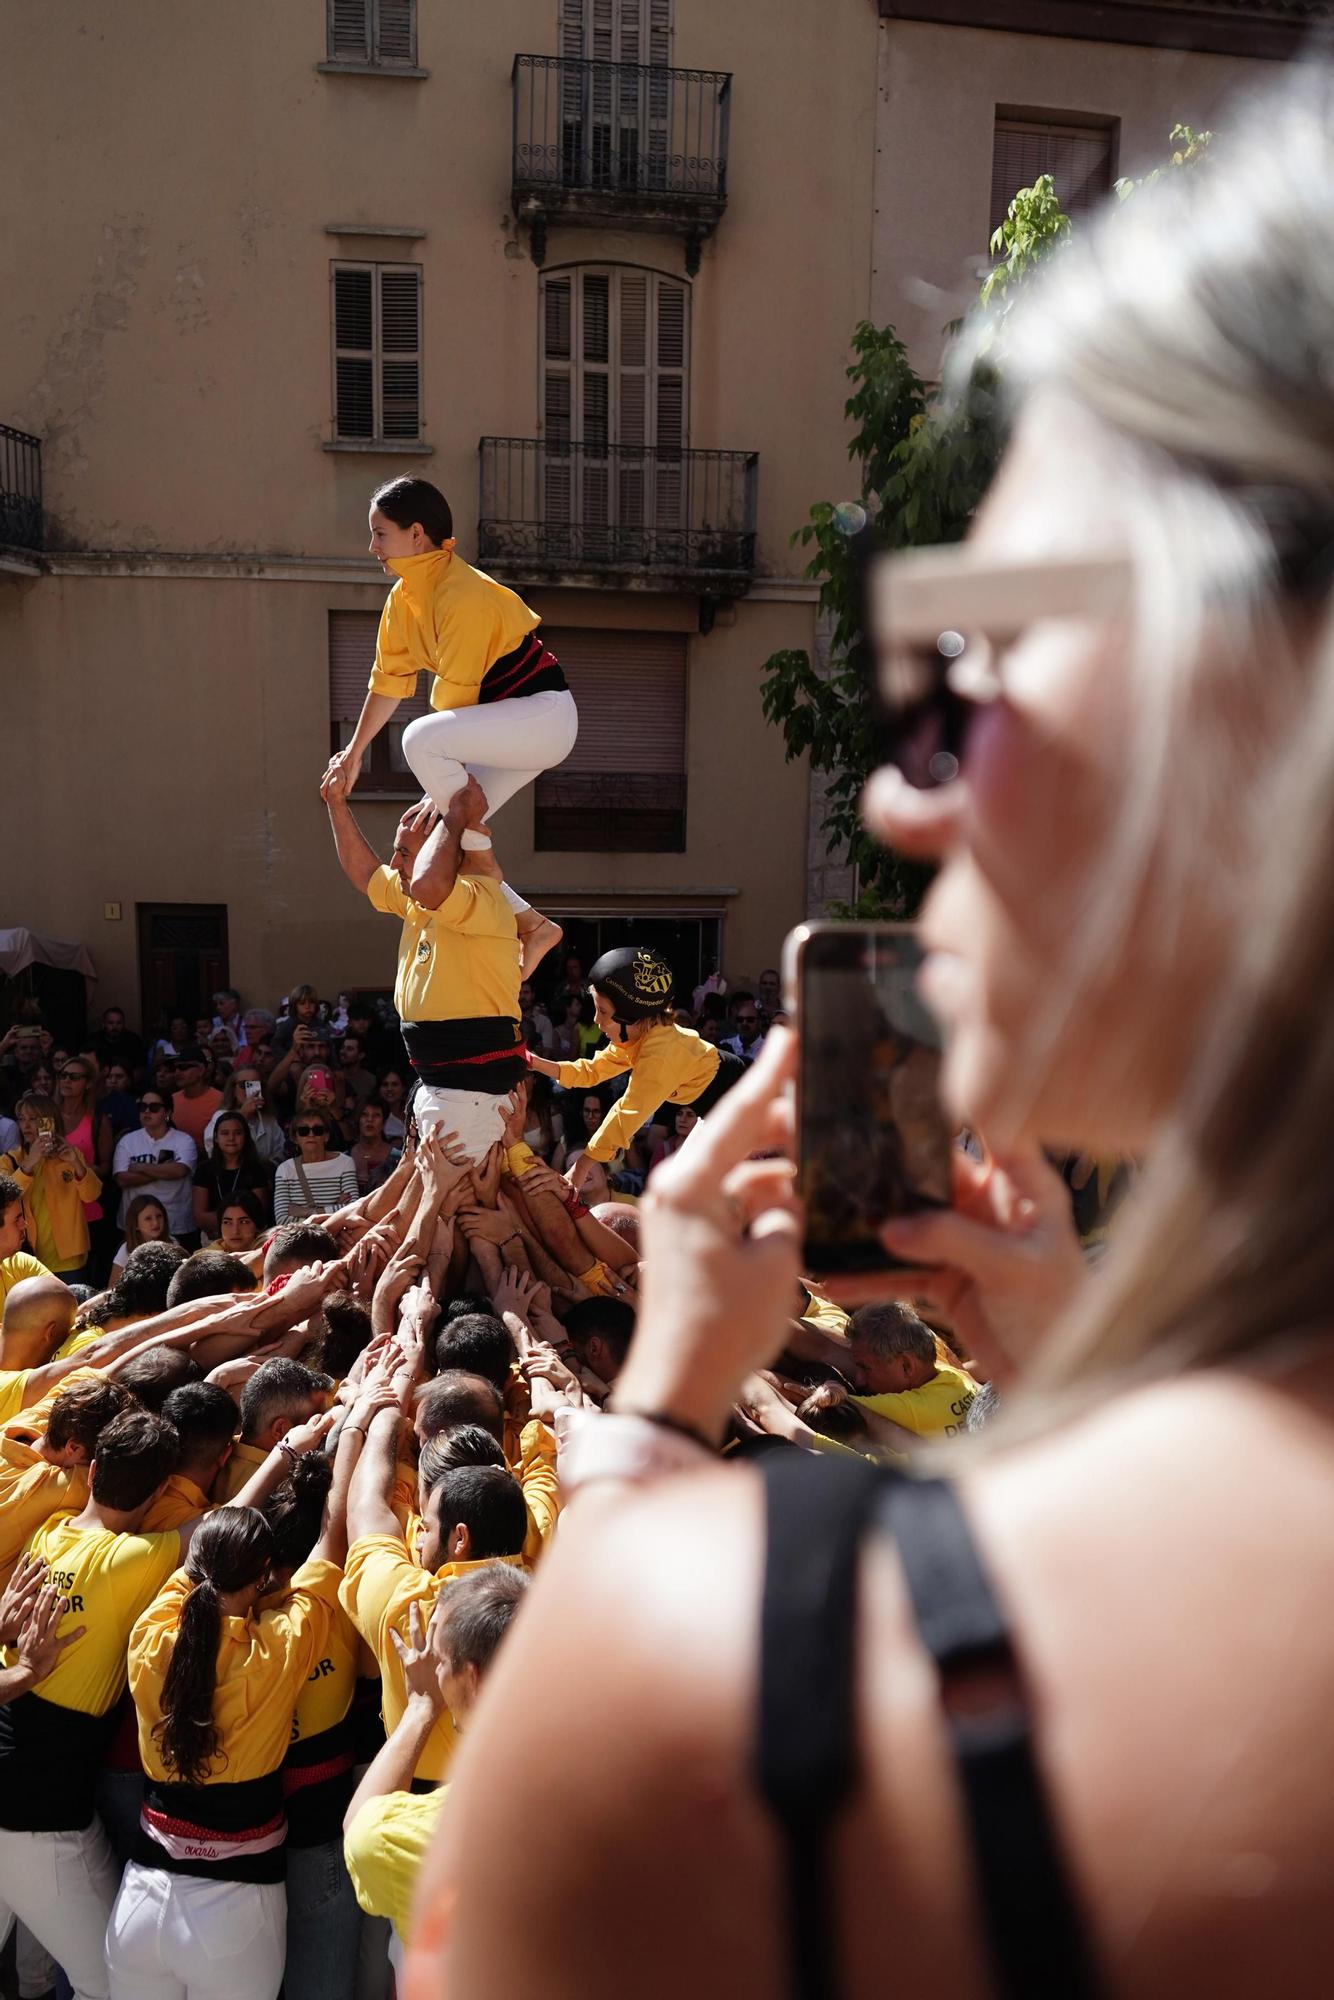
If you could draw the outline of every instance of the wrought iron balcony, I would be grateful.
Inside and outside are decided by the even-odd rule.
[[[687,234],[689,265],[697,265],[699,242],[716,227],[726,205],[731,76],[726,73],[520,54],[514,60],[512,195],[515,211],[530,224],[534,259],[543,262],[546,224],[552,219],[625,227],[626,221]]]
[[[39,551],[43,542],[43,522],[41,468],[41,441],[36,437],[0,423],[0,545]]]
[[[758,457],[756,453],[490,437],[480,440],[481,467],[478,547],[481,563],[526,580],[614,581],[622,587],[682,587],[713,596],[740,596],[748,587],[754,566]]]

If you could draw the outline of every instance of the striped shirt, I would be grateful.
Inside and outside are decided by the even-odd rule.
[[[309,1189],[309,1197],[318,1212],[330,1214],[358,1198],[359,1191],[355,1165],[349,1155],[340,1153],[319,1163],[302,1163],[302,1171]],[[309,1205],[297,1173],[298,1162],[293,1158],[280,1163],[276,1174],[274,1192],[274,1215],[278,1224],[303,1214]]]

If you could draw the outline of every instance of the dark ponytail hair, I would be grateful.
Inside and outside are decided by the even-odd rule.
[[[388,481],[376,490],[371,499],[371,506],[378,509],[399,528],[410,529],[414,523],[420,523],[428,540],[438,547],[452,538],[454,533],[451,509],[443,494],[429,481],[415,477],[403,476]]]
[[[306,1560],[320,1537],[326,1503],[333,1477],[333,1460],[322,1453],[316,1452],[299,1456],[290,1475],[266,1502],[263,1512],[272,1537],[272,1565],[275,1570],[292,1570]]]
[[[154,1728],[164,1761],[179,1783],[201,1783],[218,1751],[218,1734],[212,1713],[221,1625],[220,1596],[261,1581],[272,1564],[273,1536],[268,1522],[258,1509],[228,1505],[207,1514],[194,1533],[185,1567],[194,1587],[182,1606],[174,1647],[161,1694],[162,1719]]]

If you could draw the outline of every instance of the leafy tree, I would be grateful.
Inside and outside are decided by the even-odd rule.
[[[858,806],[861,789],[878,759],[866,653],[861,636],[861,577],[870,549],[931,545],[961,540],[997,465],[1004,438],[992,372],[984,359],[962,397],[946,402],[916,374],[895,331],[862,321],[853,334],[846,417],[855,426],[848,453],[858,470],[858,500],[817,503],[791,540],[812,551],[804,574],[819,584],[819,613],[829,621],[829,666],[823,673],[803,648],[782,650],[766,661],[762,698],[765,717],[783,730],[788,760],[808,754],[813,770],[831,774],[824,825],[829,853],[844,853],[858,872],[857,916],[911,915],[920,901],[930,870],[878,848],[861,829]],[[1003,341],[1005,319],[1033,271],[1069,243],[1073,229],[1048,174],[1017,194],[990,242],[994,262],[980,289],[988,313],[990,353]],[[1212,135],[1179,125],[1172,130],[1172,160],[1140,181],[1118,180],[1115,193],[1123,200],[1170,169],[1206,162]]]

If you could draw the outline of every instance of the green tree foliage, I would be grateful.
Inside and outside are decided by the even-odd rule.
[[[984,357],[965,394],[946,402],[916,374],[894,329],[861,322],[853,335],[846,416],[854,428],[848,453],[857,470],[858,500],[817,503],[791,540],[811,552],[804,574],[819,585],[819,610],[830,626],[829,669],[823,674],[804,649],[781,650],[765,663],[762,696],[765,717],[783,731],[788,760],[808,754],[813,770],[830,774],[824,825],[829,852],[845,855],[859,874],[856,916],[910,915],[919,902],[930,871],[877,847],[862,830],[857,801],[878,756],[861,625],[861,571],[868,548],[925,546],[961,540],[997,465],[1004,438],[992,375]],[[1072,230],[1049,175],[1017,194],[991,240],[993,263],[981,287],[991,355],[1003,341],[1005,319],[1033,271],[1070,242]],[[1174,127],[1171,160],[1139,182],[1118,180],[1115,193],[1122,200],[1167,171],[1207,161],[1212,134]]]

